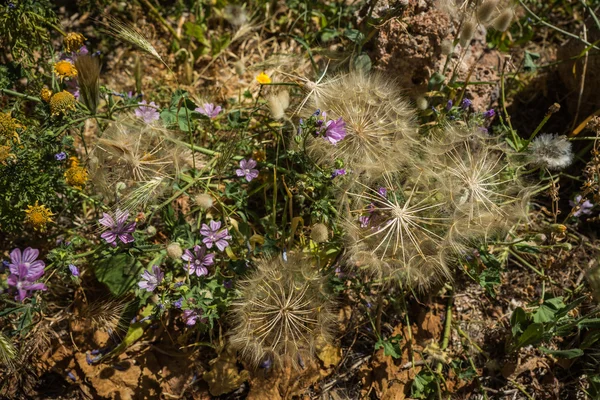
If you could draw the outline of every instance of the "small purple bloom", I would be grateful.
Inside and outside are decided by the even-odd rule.
[[[471,100],[467,98],[463,98],[462,102],[461,103],[461,107],[463,110],[467,110],[471,107],[472,103],[472,101]]]
[[[346,130],[345,125],[346,125],[341,117],[336,120],[329,120],[325,125],[325,131],[324,135],[325,139],[329,141],[331,144],[336,145],[340,141],[344,139],[346,135]]]
[[[66,153],[65,152],[62,152],[55,154],[55,156],[54,156],[57,161],[64,161],[67,157]]]
[[[115,214],[115,218],[106,213],[103,213],[103,217],[98,221],[102,225],[109,229],[100,235],[110,245],[116,246],[117,242],[117,236],[121,241],[121,242],[126,244],[135,241],[131,233],[135,231],[136,223],[134,222],[126,224],[129,215],[129,211],[122,211],[118,208]]]
[[[204,242],[209,250],[214,244],[221,251],[222,251],[229,246],[228,240],[232,238],[228,233],[228,229],[219,230],[221,226],[221,222],[212,220],[210,222],[210,227],[203,223],[199,232],[205,237],[202,241]]]
[[[319,109],[318,109],[311,115],[317,117],[321,114],[321,110]]]
[[[569,203],[571,207],[579,206],[580,208],[572,214],[575,217],[579,217],[583,214],[587,215],[591,213],[594,206],[590,201],[586,199],[583,203],[581,202],[582,198],[582,196],[581,195],[577,195],[574,200],[576,201],[574,201],[570,200]]]
[[[496,114],[495,110],[493,109],[489,109],[482,115],[486,118],[489,119],[493,118]]]
[[[177,308],[181,309],[184,298],[182,297],[180,297],[180,299],[174,302],[173,305]]]
[[[342,168],[343,169],[334,169],[334,170],[331,176],[332,179],[338,176],[344,175],[346,174],[346,170]]]
[[[22,302],[32,294],[28,292],[40,290],[47,290],[46,284],[40,283],[35,283],[44,273],[45,263],[40,260],[36,260],[39,254],[39,250],[28,247],[22,252],[17,248],[10,253],[11,263],[9,263],[9,269],[11,273],[7,280],[8,285],[15,287],[18,293],[15,297],[16,300]]]
[[[359,217],[360,227],[362,228],[366,228],[369,226],[370,218],[369,216],[361,216]]]
[[[340,266],[337,266],[335,270],[335,275],[339,278],[341,279],[342,278],[346,275],[342,270]]]
[[[79,55],[85,55],[89,54],[89,50],[88,50],[86,45],[82,45],[84,46],[80,47],[78,51],[77,51]]]
[[[164,274],[158,265],[152,265],[152,273],[147,270],[143,272],[141,276],[142,280],[137,285],[142,289],[144,289],[149,292],[153,292],[156,288],[162,282],[164,278]]]
[[[152,123],[160,118],[160,112],[156,109],[157,105],[153,102],[148,104],[145,100],[138,103],[139,107],[135,111],[135,116],[142,119],[146,123]]]
[[[73,264],[71,264],[68,266],[70,271],[73,276],[78,277],[80,276],[80,273],[78,267]]]
[[[235,171],[237,176],[241,177],[245,177],[245,179],[249,182],[251,181],[259,175],[259,171],[255,168],[257,164],[256,161],[251,158],[247,160],[240,160],[240,168]]]
[[[452,100],[448,100],[447,104],[446,105],[446,110],[449,111],[451,110],[453,106],[453,102]]]
[[[202,107],[199,107],[195,109],[195,111],[206,116],[211,119],[213,119],[222,111],[222,107],[220,106],[216,106],[212,103],[204,103]]]
[[[233,286],[233,281],[231,280],[225,280],[223,283],[224,288],[227,289],[231,289]]]
[[[204,276],[208,274],[208,270],[207,267],[214,264],[215,254],[206,254],[206,249],[202,246],[196,245],[192,248],[193,252],[187,248],[181,258],[188,263],[187,269],[190,275],[196,274],[198,276]]]
[[[186,325],[191,326],[195,325],[198,320],[199,318],[201,323],[205,321],[205,319],[201,318],[202,311],[200,310],[193,310],[187,309],[189,310],[184,310],[183,315],[183,317],[185,320]]]
[[[387,197],[387,188],[383,187],[379,187],[378,191],[377,191],[379,195],[385,198]]]

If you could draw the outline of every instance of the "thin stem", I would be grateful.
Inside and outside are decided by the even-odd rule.
[[[445,322],[442,340],[441,349],[443,351],[448,347],[451,330],[452,318],[452,310],[454,298],[453,292],[450,292],[448,299],[447,305]],[[443,364],[439,362],[436,367],[436,371],[438,374],[442,372]]]
[[[31,96],[27,95],[8,89],[0,89],[0,92],[5,93],[5,94],[26,99],[32,101],[38,102],[42,102],[42,100],[36,97]]]

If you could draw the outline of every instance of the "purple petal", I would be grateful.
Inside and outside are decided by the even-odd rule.
[[[126,244],[134,241],[134,237],[131,234],[127,233],[122,233],[124,234],[119,234],[118,236],[121,241],[122,242]]]
[[[223,240],[219,240],[215,243],[217,247],[220,251],[223,251],[229,245],[227,241]]]
[[[136,226],[136,222],[132,222],[123,228],[122,231],[124,233],[133,233],[135,230]]]
[[[44,272],[45,264],[44,262],[40,260],[36,260],[36,261],[29,265],[29,273],[32,274],[37,274],[41,272],[42,275]]]
[[[115,217],[117,221],[117,225],[123,225],[126,221],[129,215],[129,211],[125,210],[123,211],[119,209],[118,208],[115,214]]]
[[[35,283],[28,286],[27,287],[28,290],[31,291],[40,290],[45,291],[47,290],[47,286],[43,283]]]
[[[195,269],[196,276],[204,276],[208,274],[208,270],[207,268],[203,266],[200,266]]]
[[[188,249],[186,249],[181,257],[184,261],[188,261],[189,262],[193,259],[193,255],[191,251]]]
[[[203,241],[208,249],[212,248],[213,244],[213,239],[209,238],[204,238]]]
[[[255,160],[251,158],[247,161],[246,166],[246,168],[249,169],[253,169],[257,164]]]
[[[220,221],[216,221],[212,220],[210,222],[210,227],[213,232],[217,231],[221,226],[221,222]]]
[[[200,231],[200,233],[204,236],[208,236],[212,233],[211,232],[209,228],[206,224],[202,224]]]
[[[15,248],[10,254],[10,256],[12,263],[16,265],[17,264],[21,263],[22,258],[22,254],[20,249],[19,248]]]
[[[105,240],[107,243],[112,244],[116,242],[117,235],[113,232],[112,231],[108,231],[101,234],[101,238]]]
[[[102,225],[106,227],[111,228],[115,226],[115,223],[113,217],[106,213],[103,213],[103,216],[98,222]]]
[[[7,282],[9,286],[16,286],[18,282],[18,277],[16,274],[12,274],[7,278]]]
[[[237,176],[240,177],[246,176],[245,175],[245,171],[241,169],[238,169],[235,171]]]
[[[37,259],[37,258],[39,254],[39,250],[29,247],[24,250],[24,251],[22,255],[22,262],[25,262],[30,263]]]
[[[215,254],[211,253],[209,253],[204,257],[203,264],[206,265],[212,265],[214,264]]]

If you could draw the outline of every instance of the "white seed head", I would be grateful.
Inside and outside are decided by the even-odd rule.
[[[183,252],[182,248],[180,244],[176,242],[171,242],[167,247],[167,255],[173,260],[179,260],[183,254]]]
[[[270,111],[273,119],[278,120],[283,118],[288,107],[290,102],[289,93],[286,89],[276,94],[271,95],[267,98]]]
[[[531,143],[529,148],[530,154],[530,161],[535,164],[545,167],[552,170],[557,170],[562,169],[570,165],[573,159],[572,146],[565,136],[561,136],[549,134],[540,134]]]
[[[487,0],[478,7],[476,11],[476,16],[480,23],[486,23],[491,20],[493,16],[496,11],[496,9],[498,2],[497,0]]]
[[[206,193],[201,193],[203,194],[199,194],[194,197],[194,201],[202,210],[206,210],[211,208],[212,207],[214,202],[213,198],[210,194]]]
[[[448,39],[444,39],[441,44],[441,54],[447,56],[453,53],[454,49],[454,45],[452,40]]]

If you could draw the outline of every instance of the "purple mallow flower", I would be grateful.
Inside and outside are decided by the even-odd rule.
[[[222,107],[220,106],[216,106],[212,103],[204,103],[202,107],[199,107],[195,109],[195,111],[208,117],[212,119],[213,119],[222,111]]]
[[[582,198],[582,196],[581,195],[577,195],[574,200],[576,201],[574,201],[570,200],[569,203],[571,207],[579,206],[579,209],[572,214],[575,217],[579,217],[583,214],[587,215],[591,213],[594,206],[590,201],[586,199],[585,201],[581,202]]]
[[[461,107],[463,110],[467,110],[471,107],[472,103],[472,101],[471,100],[467,98],[463,98],[462,102],[461,103]]]
[[[209,250],[214,244],[221,252],[230,244],[226,241],[231,239],[227,229],[219,230],[221,226],[221,222],[212,220],[210,222],[210,227],[203,223],[199,232],[206,237],[202,240],[206,246]]]
[[[189,310],[184,310],[183,315],[183,317],[185,320],[186,325],[191,326],[195,325],[198,320],[199,318],[201,323],[205,321],[205,318],[201,318],[202,312],[201,310],[193,310],[187,309]]]
[[[109,229],[101,234],[101,236],[106,242],[114,246],[117,244],[117,237],[124,243],[129,243],[135,241],[131,233],[135,231],[136,223],[134,222],[128,224],[126,223],[129,215],[129,211],[122,211],[118,208],[115,214],[115,218],[106,213],[103,213],[103,217],[98,221],[102,225]]]
[[[80,275],[79,269],[74,264],[70,264],[68,267],[72,275],[76,277],[79,277]]]
[[[251,181],[259,175],[259,171],[255,168],[257,164],[256,161],[251,158],[247,160],[240,160],[240,168],[235,171],[237,176],[241,177],[245,177],[245,179],[249,182]]]
[[[183,297],[179,297],[181,298],[179,299],[173,303],[174,307],[181,309],[184,298]]]
[[[55,154],[55,156],[54,156],[57,161],[64,161],[67,157],[66,153],[65,152],[62,152]]]
[[[387,197],[387,188],[383,187],[379,187],[378,191],[377,191],[379,195],[385,198]]]
[[[135,116],[142,119],[146,123],[152,123],[160,118],[160,114],[156,108],[158,106],[153,102],[148,104],[145,100],[138,103],[139,107],[135,111]]]
[[[212,254],[206,254],[206,250],[203,246],[195,245],[192,250],[186,249],[184,253],[181,258],[188,263],[187,268],[190,275],[196,274],[198,276],[204,276],[208,274],[208,270],[207,267],[214,264],[215,255],[211,253]]]
[[[485,112],[484,112],[483,116],[488,119],[494,118],[493,117],[497,114],[496,113],[494,109],[490,109]]]
[[[325,126],[325,130],[323,135],[325,139],[329,141],[331,144],[336,145],[340,141],[344,139],[346,135],[346,130],[345,125],[346,125],[341,117],[336,120],[330,120],[326,122]]]
[[[158,265],[152,265],[152,273],[147,270],[143,272],[141,276],[142,280],[137,284],[142,289],[144,289],[149,292],[153,292],[159,284],[163,281],[164,277],[164,273],[163,273]]]
[[[10,258],[9,269],[11,273],[7,280],[8,285],[15,287],[18,293],[14,298],[18,301],[23,301],[30,296],[32,291],[41,290],[47,290],[46,284],[40,283],[35,283],[44,273],[45,263],[37,258],[39,254],[39,250],[28,247],[22,252],[17,248],[10,253]]]
[[[342,168],[343,169],[334,169],[334,170],[331,176],[332,179],[338,176],[341,176],[346,174],[346,170]]]
[[[362,228],[366,228],[369,226],[370,218],[369,216],[361,216],[359,217],[360,227]]]

